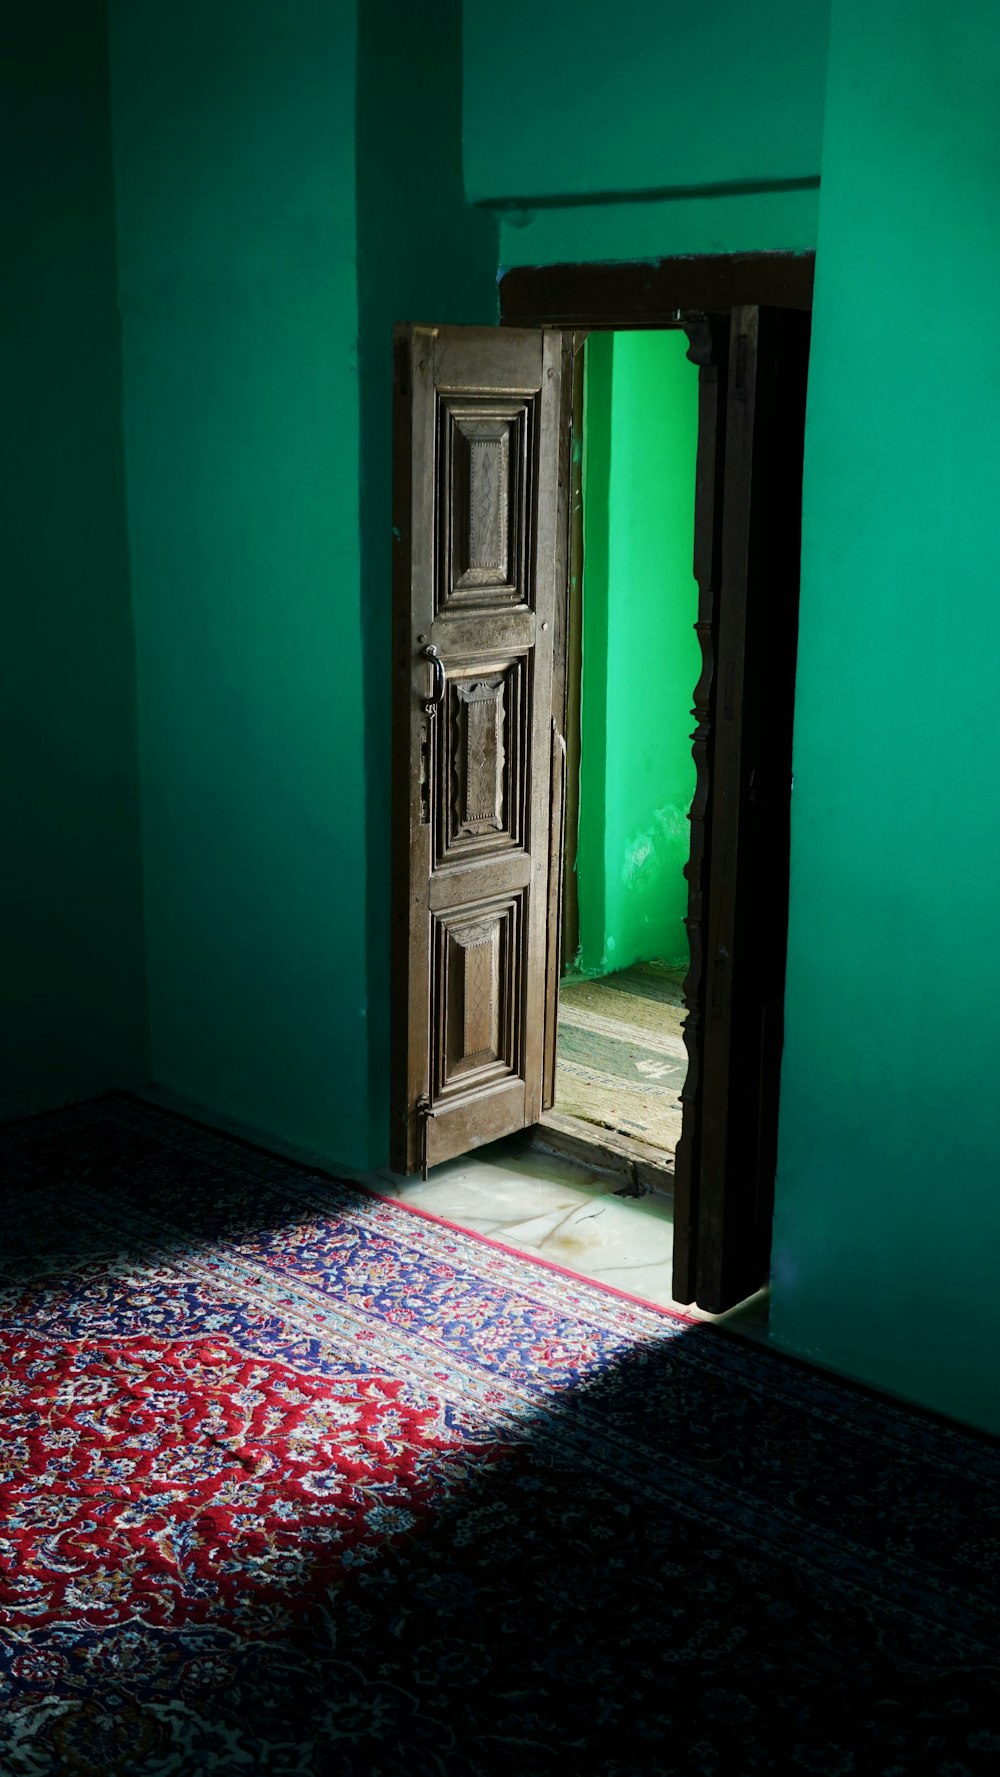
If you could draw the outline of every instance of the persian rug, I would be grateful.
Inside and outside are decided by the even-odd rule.
[[[687,1056],[682,1033],[685,1011],[682,995],[684,972],[648,962],[598,979],[568,979],[561,984],[557,1038],[556,1111],[617,1131],[671,1155],[675,1152],[681,1129],[680,1094],[687,1074]]]
[[[109,1098],[8,1126],[0,1135],[4,1175],[0,1492],[0,1768],[7,1777],[177,1777],[205,1773],[426,1777],[469,1774],[731,1777],[787,1771],[793,1777],[986,1777],[1000,1755],[1000,1453],[992,1441],[852,1387],[726,1335],[564,1275],[395,1204],[127,1099]]]

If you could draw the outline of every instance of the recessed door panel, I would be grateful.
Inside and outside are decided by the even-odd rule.
[[[438,404],[440,565],[438,611],[529,603],[530,593],[532,510],[536,464],[535,451],[539,398],[536,394],[518,402],[440,395]]]
[[[520,1005],[524,958],[523,927],[524,894],[494,904],[435,916],[432,939],[433,969],[434,1102],[520,1074],[524,1033]]]
[[[529,734],[525,731],[531,707],[527,656],[457,661],[447,677],[447,692],[436,737],[439,759],[437,826],[435,861],[437,866],[456,866],[525,847],[527,824],[525,765]]]

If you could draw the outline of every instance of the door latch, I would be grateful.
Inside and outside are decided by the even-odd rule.
[[[428,1176],[427,1141],[427,1124],[437,1115],[431,1107],[430,1098],[426,1095],[421,1095],[416,1102],[416,1112],[418,1120],[418,1149],[422,1181],[426,1183]]]

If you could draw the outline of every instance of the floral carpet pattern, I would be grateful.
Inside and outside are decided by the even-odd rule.
[[[5,1195],[0,1264],[0,1764],[4,1777],[185,1777],[203,1773],[365,1777],[591,1772],[607,1777],[738,1777],[781,1771],[796,1777],[985,1777],[1000,1765],[1000,1453],[995,1443],[822,1376],[741,1341],[564,1276],[396,1205],[136,1102],[111,1096],[0,1130]]]

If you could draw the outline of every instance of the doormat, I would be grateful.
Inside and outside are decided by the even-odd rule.
[[[762,1773],[993,1774],[1000,1744],[1000,1452],[993,1442],[831,1379],[721,1333],[562,1275],[414,1212],[128,1099],[109,1098],[7,1126],[0,1134],[6,1189],[2,1258],[3,1417],[0,1456],[0,1767],[7,1777],[337,1773],[352,1777],[589,1771],[620,1777]]]

